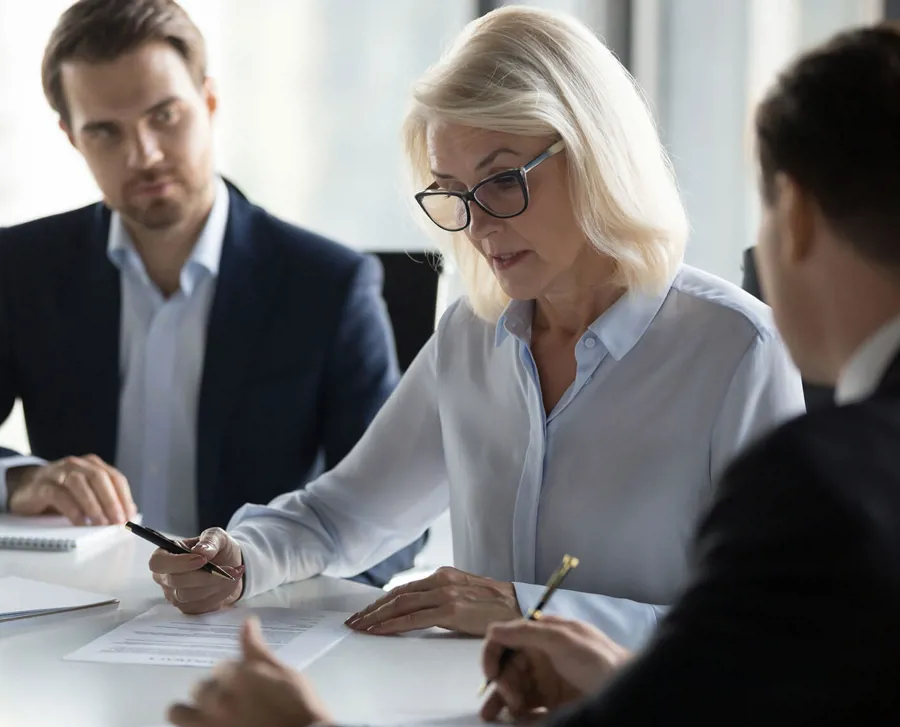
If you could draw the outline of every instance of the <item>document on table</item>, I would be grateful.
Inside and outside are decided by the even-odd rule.
[[[112,597],[62,586],[12,576],[0,577],[0,622],[108,605],[117,604],[118,600]]]
[[[305,668],[351,632],[343,623],[351,614],[325,611],[307,611],[278,607],[233,608],[198,616],[183,615],[172,606],[167,604],[157,606],[68,655],[65,660],[109,663],[209,667],[224,659],[236,658],[240,655],[239,636],[241,625],[250,614],[258,616],[264,638],[279,658],[299,670]]]

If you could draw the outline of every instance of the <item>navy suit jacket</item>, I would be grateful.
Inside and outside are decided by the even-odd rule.
[[[395,386],[399,375],[391,330],[381,296],[382,273],[378,261],[270,216],[229,184],[230,209],[208,328],[197,424],[197,509],[200,527],[223,526],[245,502],[263,503],[288,490],[299,488],[320,471],[334,466],[350,451]],[[110,212],[103,204],[96,205],[0,230],[0,423],[7,418],[16,398],[22,399],[33,454],[49,460],[90,453],[115,463],[120,386],[120,275],[107,256]],[[369,571],[362,579],[381,586],[395,573],[411,566],[422,540]]]
[[[872,397],[850,405],[825,407],[790,421],[739,455],[722,476],[713,506],[697,532],[695,577],[642,653],[597,695],[562,713],[546,727],[812,727],[900,725],[900,473],[900,356],[896,357]]]

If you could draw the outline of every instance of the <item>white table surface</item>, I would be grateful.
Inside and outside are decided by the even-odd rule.
[[[0,623],[0,727],[152,727],[165,724],[165,708],[174,701],[186,698],[193,684],[209,671],[201,668],[63,662],[64,656],[164,600],[146,567],[152,546],[125,532],[100,550],[83,553],[49,553],[0,550],[0,576],[14,575],[116,596],[121,604],[82,611]],[[449,724],[473,720],[452,718],[475,714],[480,704],[476,692],[480,682],[480,640],[455,636],[442,632],[428,632],[400,637],[380,637],[353,633],[305,670],[337,720],[345,724],[394,724],[436,720]],[[307,582],[287,585],[251,600],[247,604],[355,612],[379,596],[379,590],[353,582],[318,577]]]

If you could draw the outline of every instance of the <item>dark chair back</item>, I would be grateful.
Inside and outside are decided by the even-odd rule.
[[[423,252],[378,252],[377,255],[384,269],[384,285],[383,294],[394,331],[400,368],[404,372],[434,331],[440,268],[437,256]]]

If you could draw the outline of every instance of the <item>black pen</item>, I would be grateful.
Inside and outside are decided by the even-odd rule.
[[[525,620],[538,620],[542,614],[542,609],[545,608],[551,596],[562,583],[569,571],[579,564],[578,558],[565,554],[561,564],[548,581],[543,594],[536,606],[529,610]],[[515,654],[513,649],[505,648],[500,656],[497,673],[498,678]],[[483,694],[494,680],[490,679],[483,683],[479,691],[479,695]]]
[[[144,527],[135,523],[129,521],[124,524],[127,529],[139,537],[170,553],[177,554],[196,554],[182,545],[166,537],[153,529]],[[237,580],[219,566],[208,562],[199,569],[214,575],[222,577],[232,581]]]

